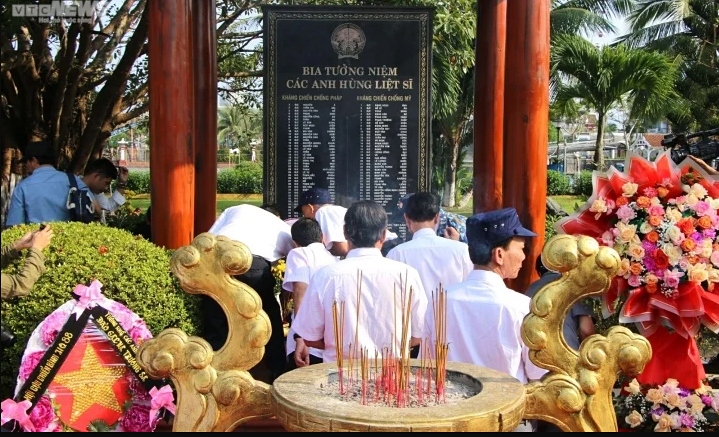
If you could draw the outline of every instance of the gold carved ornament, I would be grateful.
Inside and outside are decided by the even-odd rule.
[[[640,373],[651,357],[651,348],[647,340],[624,327],[616,326],[609,329],[606,336],[596,334],[584,339],[578,352],[567,346],[562,333],[564,319],[573,304],[587,297],[598,295],[607,290],[620,265],[620,257],[614,249],[600,246],[595,239],[584,236],[556,235],[545,244],[542,253],[542,262],[550,269],[561,273],[561,277],[543,287],[533,298],[530,313],[522,324],[522,338],[530,349],[530,359],[538,366],[550,371],[541,380],[527,385],[527,401],[524,418],[539,419],[553,423],[565,431],[617,432],[617,422],[612,400],[612,393],[619,371],[631,377]]]
[[[205,233],[196,236],[191,245],[176,250],[171,259],[171,268],[184,290],[192,294],[205,294],[215,299],[227,315],[229,332],[225,345],[215,352],[207,341],[199,337],[190,337],[180,330],[173,328],[162,331],[158,336],[143,343],[138,350],[138,362],[152,378],[171,378],[177,394],[173,431],[232,431],[240,424],[252,419],[272,416],[269,397],[269,385],[253,379],[248,370],[260,362],[271,333],[270,320],[262,309],[259,295],[252,288],[231,277],[245,273],[252,264],[252,255],[245,244],[223,237]]]

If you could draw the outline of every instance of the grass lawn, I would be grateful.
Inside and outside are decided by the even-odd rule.
[[[262,195],[247,195],[217,194],[217,213],[218,215],[227,208],[241,204],[251,204],[257,206],[262,204]],[[571,214],[576,210],[575,206],[579,206],[583,204],[581,196],[565,195],[560,196],[551,196],[566,212]],[[141,195],[132,198],[129,200],[132,206],[137,207],[145,211],[150,204],[150,200],[148,195]],[[471,203],[463,208],[448,208],[447,210],[451,212],[467,216],[472,215],[472,207]]]

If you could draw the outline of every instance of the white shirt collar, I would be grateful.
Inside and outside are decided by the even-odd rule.
[[[371,256],[382,257],[380,249],[374,248],[356,248],[351,250],[347,253],[346,258],[362,257],[367,256]]]
[[[412,237],[413,239],[419,237],[419,238],[423,238],[437,236],[436,231],[432,228],[422,228],[413,234]]]
[[[496,287],[507,288],[506,285],[500,275],[494,272],[489,271],[485,270],[481,270],[475,269],[470,272],[467,278],[467,280],[483,282],[487,284],[491,287]]]

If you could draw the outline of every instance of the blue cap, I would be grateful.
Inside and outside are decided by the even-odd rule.
[[[405,223],[404,216],[406,209],[407,203],[409,199],[414,193],[407,193],[398,200],[397,204],[397,208],[391,215],[389,219],[389,223]]]
[[[300,196],[299,205],[293,210],[296,212],[301,212],[301,207],[305,205],[320,205],[327,204],[331,203],[331,198],[330,193],[326,188],[313,187],[303,192]]]
[[[483,243],[491,247],[495,247],[500,243],[514,237],[536,237],[537,234],[523,227],[521,223],[516,209],[512,208],[505,208],[500,210],[496,210],[475,214],[468,218],[466,223],[467,233],[467,239],[469,244],[478,243]]]

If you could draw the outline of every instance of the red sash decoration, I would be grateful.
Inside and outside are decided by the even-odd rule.
[[[676,379],[681,387],[688,389],[696,389],[702,387],[702,382],[706,377],[696,341],[693,337],[685,337],[675,332],[669,332],[665,327],[659,327],[654,333],[646,337],[652,346],[652,358],[647,364],[643,372],[636,378],[641,384],[662,385],[670,378]]]

